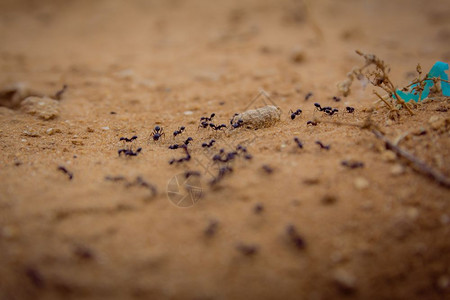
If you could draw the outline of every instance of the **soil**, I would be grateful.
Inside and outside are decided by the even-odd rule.
[[[450,61],[450,7],[447,1],[287,1],[177,1],[24,1],[4,0],[0,2],[0,87],[2,92],[0,114],[0,299],[97,299],[102,298],[195,299],[448,299],[450,292],[450,189],[415,171],[408,162],[394,155],[371,131],[352,126],[339,126],[332,122],[363,123],[369,116],[390,140],[445,176],[450,176],[450,99],[437,97],[413,108],[414,116],[401,108],[399,120],[390,120],[389,110],[376,102],[372,87],[355,82],[348,97],[339,96],[336,86],[353,67],[364,64],[354,50],[377,54],[391,66],[390,78],[400,87],[413,80],[418,62],[426,73],[436,61]],[[269,104],[281,108],[281,120],[265,129],[229,128],[232,115]],[[229,162],[222,177],[210,158],[222,148],[231,152],[240,144],[248,149]],[[60,99],[56,102],[46,99],[50,112],[36,100],[34,109],[20,107],[20,102],[27,95]],[[199,118],[215,113],[214,124],[226,124],[228,129],[199,128]],[[331,117],[315,109],[314,102],[340,109]],[[191,136],[188,157],[183,149],[169,150],[169,145],[180,144]],[[132,150],[142,149],[136,156],[118,155],[118,150],[132,145]],[[150,133],[158,124],[166,134],[154,142]],[[177,203],[176,178],[186,199]],[[351,169],[341,162],[363,162],[362,167]],[[185,171],[194,172],[188,181],[193,187],[182,184]],[[289,110],[302,109],[302,113],[291,121]],[[139,138],[128,144],[118,139],[135,135]],[[174,138],[172,132],[185,125],[186,131]],[[210,149],[200,146],[213,138],[216,142]],[[332,121],[307,126],[308,120]],[[298,137],[304,147],[299,149],[293,137]],[[331,148],[321,150],[316,140]],[[353,113],[346,112],[346,105],[356,108]],[[6,87],[16,84],[16,89],[9,93]],[[191,158],[169,164],[170,159]]]

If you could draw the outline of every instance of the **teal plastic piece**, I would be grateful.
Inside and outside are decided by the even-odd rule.
[[[449,65],[446,63],[438,61],[433,66],[428,74],[428,78],[439,78],[448,81],[449,78],[445,71],[449,69]],[[399,96],[406,102],[413,100],[417,103],[419,101],[420,93],[415,94],[413,89],[417,84],[411,86],[411,92],[407,93],[399,90],[396,91]],[[422,100],[428,97],[431,88],[433,84],[434,84],[432,80],[427,80],[423,91],[421,96],[421,100]],[[450,84],[447,82],[441,81],[441,86],[443,96],[450,96]]]

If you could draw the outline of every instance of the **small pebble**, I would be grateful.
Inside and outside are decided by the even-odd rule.
[[[187,110],[189,111],[184,111],[184,115],[192,115],[193,113],[193,111]]]
[[[348,271],[344,269],[340,268],[341,269],[336,269],[333,273],[333,278],[334,282],[338,285],[342,292],[348,293],[353,292],[356,288],[356,279],[354,275]]]
[[[368,188],[370,184],[368,180],[362,177],[357,177],[354,181],[354,185],[356,189],[361,190]]]
[[[52,128],[50,128],[46,130],[46,134],[51,135],[53,135],[55,132],[56,131]]]
[[[382,159],[387,162],[393,162],[395,161],[397,156],[396,155],[393,151],[389,150],[386,150],[382,152]]]
[[[397,176],[402,174],[405,173],[405,168],[400,164],[396,164],[390,169],[390,173],[393,175]]]
[[[59,115],[59,102],[53,99],[46,97],[42,97],[44,98],[32,96],[27,98],[21,102],[21,107],[27,114],[34,115],[40,118],[45,120],[49,120],[55,118]]]
[[[40,137],[40,134],[37,132],[31,129],[29,130],[24,130],[23,133],[25,136],[34,137]]]
[[[102,130],[106,131],[110,129],[108,126],[104,126],[106,127],[101,127]]]

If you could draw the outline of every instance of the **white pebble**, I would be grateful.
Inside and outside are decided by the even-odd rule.
[[[362,177],[357,177],[354,181],[355,188],[359,190],[362,190],[368,188],[369,186],[370,185],[368,180]]]
[[[110,129],[108,126],[104,126],[106,127],[101,127],[101,129],[106,131]]]

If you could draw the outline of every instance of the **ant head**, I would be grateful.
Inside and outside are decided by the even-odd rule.
[[[185,128],[186,127],[182,126],[181,125],[180,130],[185,130]]]
[[[159,132],[161,130],[160,126],[155,126],[154,130],[157,132]]]
[[[318,103],[314,103],[314,105],[315,107],[319,108],[322,106]]]

